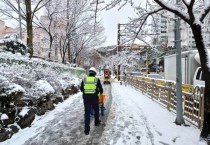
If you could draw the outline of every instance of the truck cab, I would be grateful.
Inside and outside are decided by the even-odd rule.
[[[202,74],[202,70],[201,67],[198,67],[195,72],[193,79],[193,85],[194,87],[198,85],[205,85],[205,82]]]

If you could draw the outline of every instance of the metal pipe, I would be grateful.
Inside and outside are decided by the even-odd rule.
[[[177,113],[177,117],[175,123],[178,125],[184,124],[183,112],[182,103],[182,75],[181,58],[181,42],[180,25],[180,20],[176,14],[175,16],[176,20],[175,21],[175,38],[176,54],[176,89],[177,105],[176,109]],[[180,0],[176,0],[176,4],[179,5]]]

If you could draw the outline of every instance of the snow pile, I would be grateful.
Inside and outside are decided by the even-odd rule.
[[[2,97],[7,96],[5,97],[10,96],[12,96],[10,95],[15,94],[19,92],[25,93],[24,87],[23,89],[20,85],[12,83],[10,84],[7,85],[9,86],[5,86],[6,88],[1,87],[3,88],[0,87],[0,97]]]
[[[37,80],[39,81],[35,82],[36,83],[32,86],[31,91],[33,94],[32,98],[33,97],[35,98],[38,99],[43,96],[52,95],[54,92],[55,94],[55,91],[51,85],[45,80]]]
[[[27,112],[31,109],[27,107],[23,107],[23,108],[19,114],[19,116],[22,116],[23,117],[29,113]]]
[[[1,116],[1,120],[4,120],[9,119],[7,115],[6,114],[2,114]]]

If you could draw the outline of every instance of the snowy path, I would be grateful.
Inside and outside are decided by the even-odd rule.
[[[91,126],[90,135],[84,135],[84,113],[83,108],[82,93],[79,93],[70,97],[64,102],[57,105],[55,109],[36,119],[31,127],[21,130],[10,139],[4,142],[0,143],[0,145],[198,145],[200,131],[194,126],[187,127],[181,126],[176,126],[174,122],[176,115],[168,111],[162,106],[129,86],[120,85],[118,82],[112,82],[112,91],[109,84],[104,86],[105,93],[111,96],[110,92],[111,90],[112,96],[106,104],[106,107],[111,109],[106,110],[106,115],[102,118],[102,122],[106,122],[106,126],[102,125],[98,127],[94,127],[94,123],[92,120]]]
[[[98,144],[98,141],[104,129],[104,125],[97,127],[94,126],[94,122],[92,117],[91,124],[91,130],[88,136],[84,135],[84,109],[82,97],[82,93],[77,93],[79,94],[69,97],[65,102],[61,103],[52,111],[47,113],[41,117],[37,117],[33,124],[31,128],[27,128],[14,135],[11,139],[4,142],[0,144],[1,145],[57,145],[85,145]],[[105,105],[106,109],[105,116],[101,118],[102,122],[106,122],[106,121],[111,103],[111,96]],[[110,96],[111,91],[110,90],[110,85],[108,86],[104,86],[104,92]]]
[[[103,133],[104,129],[106,125],[107,119],[109,114],[109,110],[112,102],[111,91],[111,86],[109,85],[103,85],[104,93],[107,94],[108,98],[109,97],[106,102],[105,107],[106,109],[104,113],[105,113],[105,115],[100,117],[101,121],[102,121],[102,125],[98,127],[94,127],[92,126],[91,128],[93,131],[90,131],[90,136],[91,136],[87,142],[86,141],[86,145],[91,145],[95,144],[98,145],[100,144],[100,140],[99,140],[101,137]],[[94,130],[92,129],[94,128]]]
[[[164,107],[148,98],[129,86],[119,85],[119,83],[113,82],[112,85],[112,101],[111,112],[108,118],[107,125],[104,132],[103,137],[101,140],[102,144],[111,145],[197,145],[199,139],[199,135],[200,131],[194,126],[188,127],[180,126],[176,126],[174,122],[176,117],[175,114],[168,111]]]

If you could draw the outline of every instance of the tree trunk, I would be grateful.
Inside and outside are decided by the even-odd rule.
[[[68,46],[63,46],[63,50],[62,53],[63,51],[62,55],[63,53],[62,60],[63,65],[65,63],[65,59],[66,53],[67,48],[64,48]]]
[[[32,21],[32,17],[31,4],[31,0],[25,0],[26,10],[26,23],[27,27],[26,25],[27,29],[27,46],[29,49],[29,53],[31,58],[33,55],[33,32]]]
[[[71,53],[70,40],[70,34],[68,29],[69,29],[70,24],[69,23],[70,19],[69,14],[70,4],[70,0],[67,0],[67,37],[68,43],[67,44],[68,58],[69,63],[71,63]]]
[[[77,60],[76,62],[77,58],[76,56],[73,60],[73,63],[76,64],[77,62]]]
[[[208,137],[208,145],[210,145],[210,88],[210,73],[209,68],[207,64],[208,60],[209,59],[207,54],[208,52],[205,46],[202,34],[202,30],[201,25],[192,24],[191,26],[194,36],[196,44],[200,57],[202,72],[203,78],[204,76],[205,84],[205,89],[206,87],[204,94],[204,119],[203,126],[200,137],[204,139],[206,141]]]
[[[49,53],[49,59],[51,59],[51,55],[52,49],[53,38],[51,34],[52,33],[49,33],[50,39],[50,41],[49,50],[50,48]]]
[[[70,44],[70,40],[71,39],[67,38],[68,40],[67,46],[68,56],[68,60],[70,64],[71,62],[71,53]]]

